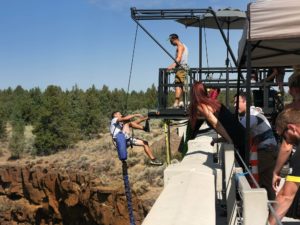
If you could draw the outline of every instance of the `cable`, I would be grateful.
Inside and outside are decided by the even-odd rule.
[[[207,38],[205,24],[204,27],[204,31],[205,43],[206,57],[206,61],[208,70],[207,74],[206,79],[211,78],[209,75],[209,64],[208,53],[207,42]]]
[[[135,51],[137,36],[138,29],[138,25],[137,23],[136,30],[134,40],[133,50],[131,60],[131,64],[130,68],[129,77],[127,89],[127,91],[125,103],[124,112],[127,113],[128,99],[129,92],[131,79],[132,73],[133,64],[134,60]]]
[[[126,160],[121,160],[122,162],[122,172],[124,184],[125,192],[126,197],[127,201],[129,216],[130,221],[130,225],[135,225],[135,222],[134,217],[132,204],[131,191],[128,175],[128,169],[127,165]],[[131,64],[130,68],[128,84],[127,89],[125,104],[124,109],[124,113],[127,114],[128,98],[129,93],[130,85],[131,78],[133,65],[134,59],[135,50],[136,42],[137,37],[138,25],[137,25],[135,34],[133,50],[131,60]],[[133,128],[132,131],[132,137],[130,138],[133,138]],[[115,145],[117,149],[119,147]],[[132,148],[132,143],[131,146]]]

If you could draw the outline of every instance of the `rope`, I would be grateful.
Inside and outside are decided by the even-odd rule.
[[[210,78],[209,73],[209,64],[208,55],[207,40],[206,29],[204,25],[204,32],[205,44],[206,56],[206,60],[208,71],[206,78],[206,79],[209,78]]]
[[[128,175],[128,169],[126,161],[122,161],[123,181],[124,181],[125,193],[127,201],[129,216],[130,221],[130,225],[135,225],[135,221],[134,219],[132,203],[131,192],[129,180]]]
[[[206,33],[206,29],[204,26],[204,31],[205,43],[206,57],[206,61],[208,69],[209,67],[208,52],[207,43],[207,37]]]
[[[136,30],[134,40],[133,53],[132,51],[131,63],[129,75],[128,85],[127,87],[127,91],[125,103],[124,112],[127,113],[128,99],[129,92],[131,79],[132,73],[133,64],[134,60],[135,51],[137,36],[138,29],[138,25],[137,23]]]
[[[130,222],[130,225],[135,225],[135,222],[134,217],[132,204],[131,191],[128,175],[128,169],[127,165],[126,160],[121,160],[122,162],[122,172],[124,184],[126,198],[127,200],[128,209]],[[134,41],[133,51],[132,53],[130,70],[129,74],[129,78],[128,83],[126,97],[124,109],[124,113],[127,113],[128,100],[130,85],[131,78],[133,65],[134,59],[135,50],[137,37],[138,25],[137,23]],[[132,139],[134,134],[134,133],[132,128]],[[131,146],[132,148],[132,143]]]

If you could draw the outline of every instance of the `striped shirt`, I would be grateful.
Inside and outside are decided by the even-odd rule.
[[[275,138],[270,124],[267,118],[253,106],[251,106],[250,109],[250,129],[251,135],[255,143],[257,143],[257,149],[269,149],[267,148],[274,149],[271,147],[273,147],[277,146],[277,142]],[[246,126],[246,116],[244,116],[240,118],[241,125],[242,124],[245,128]]]

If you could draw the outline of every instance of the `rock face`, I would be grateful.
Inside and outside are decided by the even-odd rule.
[[[7,167],[0,167],[0,224],[4,225],[19,224],[53,224],[76,225],[92,225],[96,224],[107,225],[125,225],[129,224],[129,220],[125,192],[123,188],[115,188],[101,187],[99,180],[90,178],[89,174],[80,174],[73,172],[50,170],[39,167]],[[145,213],[142,204],[133,193],[132,198],[134,213],[136,224],[141,224]]]

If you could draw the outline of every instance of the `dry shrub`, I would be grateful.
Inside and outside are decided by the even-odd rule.
[[[137,177],[137,181],[143,181],[143,180],[147,182],[152,185],[154,185],[156,177],[162,179],[163,177],[163,172],[165,168],[166,167],[161,166],[159,167],[146,167]]]
[[[115,159],[111,158],[107,158],[107,159],[101,161],[97,163],[95,170],[97,171],[97,173],[107,172],[111,170],[114,166],[115,168]]]
[[[131,158],[138,157],[139,154],[138,151],[137,151],[134,149],[128,148],[127,154],[128,152],[128,158]]]
[[[80,162],[77,168],[85,170],[88,170],[90,165],[89,162],[85,161],[81,161],[83,162]]]
[[[127,159],[127,163],[128,167],[132,167],[136,165],[140,162],[140,158],[136,157],[128,157]]]
[[[115,150],[116,147],[113,145],[112,141],[106,141],[102,143],[98,146],[96,147],[94,151],[99,151],[100,149],[100,151]]]
[[[139,195],[141,195],[149,191],[149,185],[144,181],[137,181],[139,182],[135,182],[133,185],[133,191],[137,193]]]
[[[163,187],[164,185],[164,181],[162,177],[158,177],[160,178],[157,178],[155,184],[159,187]]]
[[[110,183],[110,179],[107,175],[106,177],[106,174],[100,173],[99,176],[98,176],[100,180],[100,184],[104,186],[108,186]]]
[[[36,164],[42,164],[43,163],[43,159],[40,159],[36,161]]]
[[[159,136],[160,134],[161,136],[161,132],[153,132],[152,134],[154,138]]]
[[[87,161],[88,159],[88,157],[86,155],[82,155],[79,160],[81,160],[79,162],[83,161]]]

